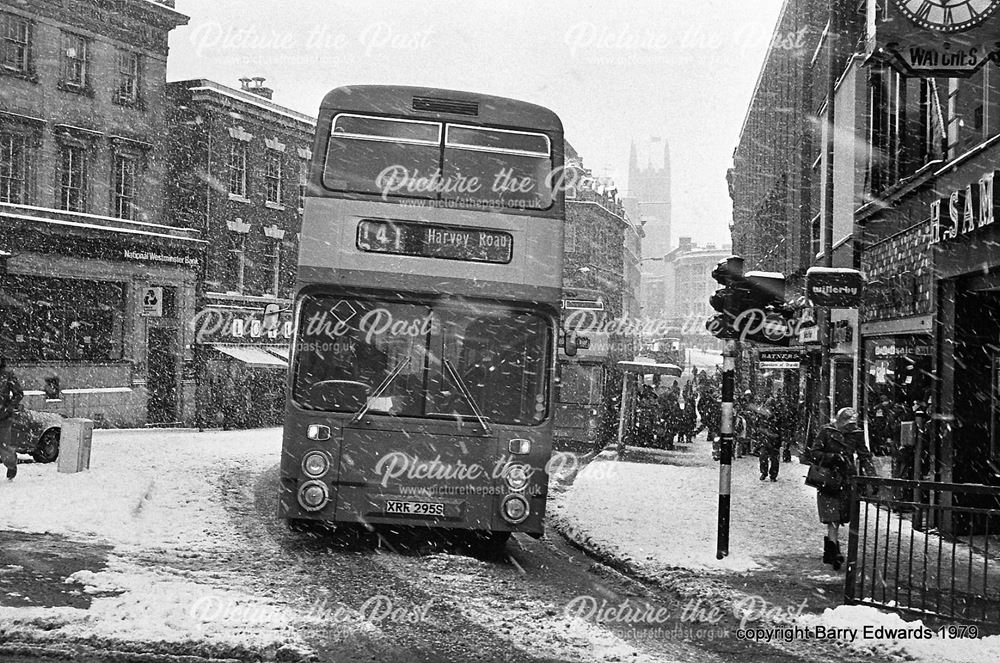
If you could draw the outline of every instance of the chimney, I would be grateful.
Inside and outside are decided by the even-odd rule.
[[[678,249],[682,252],[688,252],[692,250],[692,237],[680,237],[679,242]]]
[[[263,84],[266,79],[263,77],[244,77],[239,79],[241,83],[242,90],[256,95],[271,100],[273,96],[273,89],[264,86]]]

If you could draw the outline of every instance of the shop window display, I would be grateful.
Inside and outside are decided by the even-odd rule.
[[[18,362],[63,361],[101,362],[122,360],[123,354],[124,317],[124,287],[122,283],[8,275],[0,302],[0,337],[12,360]]]
[[[866,375],[865,386],[865,415],[872,451],[877,455],[892,455],[900,446],[900,423],[914,420],[914,412],[919,411],[924,412],[928,409],[933,384],[932,365],[932,346],[924,339],[868,339],[865,343]]]

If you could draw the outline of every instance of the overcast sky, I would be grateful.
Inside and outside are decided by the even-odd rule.
[[[611,176],[626,190],[629,147],[633,139],[644,150],[653,136],[669,141],[671,151],[674,246],[679,236],[692,235],[696,242],[728,242],[731,211],[725,176],[762,60],[773,31],[782,0],[648,0],[621,2],[583,0],[483,2],[478,0],[347,1],[343,0],[177,0],[177,9],[191,17],[190,24],[172,32],[168,79],[207,78],[237,87],[241,76],[263,76],[275,91],[275,102],[314,116],[326,91],[343,84],[388,83],[461,89],[523,99],[549,107],[561,116],[569,139],[595,174]]]

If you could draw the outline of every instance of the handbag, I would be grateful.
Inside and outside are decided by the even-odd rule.
[[[822,493],[838,493],[842,491],[845,485],[844,477],[841,472],[836,469],[815,464],[812,464],[805,479],[805,484],[815,488]]]

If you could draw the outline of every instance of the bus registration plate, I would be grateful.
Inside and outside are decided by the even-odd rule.
[[[445,516],[445,504],[441,503],[418,502],[388,500],[386,503],[385,514],[437,516],[441,517]]]

